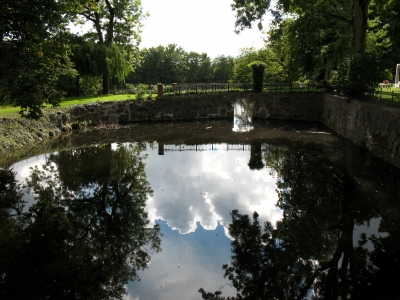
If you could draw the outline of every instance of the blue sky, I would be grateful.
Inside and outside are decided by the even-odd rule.
[[[264,34],[256,28],[247,29],[239,34],[234,33],[235,13],[231,8],[232,0],[142,0],[143,10],[149,12],[150,16],[143,22],[143,27],[141,48],[158,46],[159,45],[176,44],[182,47],[187,51],[194,51],[200,53],[206,52],[211,58],[224,54],[225,55],[237,56],[240,48],[253,46],[256,48],[261,48],[263,44],[263,38]],[[264,29],[268,28],[269,19],[267,17],[264,22]]]

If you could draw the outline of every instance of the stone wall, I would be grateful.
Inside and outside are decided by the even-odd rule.
[[[321,122],[342,136],[352,141],[359,146],[367,149],[374,155],[400,168],[400,110],[387,104],[381,104],[370,102],[354,100],[348,100],[330,95],[303,93],[279,93],[275,94],[235,93],[223,93],[219,94],[186,95],[166,97],[162,100],[109,102],[74,107],[70,113],[70,122],[91,121],[96,123],[100,122],[107,123],[124,123],[150,121],[172,121],[204,119],[233,119],[234,113],[232,103],[237,99],[251,99],[255,101],[253,113],[253,118],[308,121],[317,121]]]
[[[321,122],[342,136],[352,141],[359,146],[365,148],[374,155],[386,161],[395,166],[400,167],[400,111],[398,107],[389,104],[385,104],[355,100],[348,100],[332,95],[326,95],[324,100],[323,111],[321,117]]]
[[[300,120],[319,121],[323,106],[323,94],[293,94],[282,94],[284,93],[272,94],[236,93],[222,93],[220,94],[186,95],[166,97],[162,100],[106,102],[74,107],[70,113],[70,121],[74,122],[91,121],[96,123],[100,122],[107,123],[124,123],[150,121],[193,120],[197,119],[214,118],[220,119],[224,118],[233,119],[234,113],[232,103],[237,99],[251,99],[255,101],[253,116],[255,118],[265,118],[289,120]]]

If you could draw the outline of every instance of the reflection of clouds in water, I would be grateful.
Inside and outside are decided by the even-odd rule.
[[[162,251],[152,255],[151,261],[148,269],[138,272],[141,281],[132,282],[128,284],[129,299],[134,299],[135,295],[140,295],[141,299],[165,300],[180,299],[200,299],[201,297],[197,290],[202,287],[208,290],[215,291],[223,286],[222,291],[225,296],[234,295],[235,291],[232,287],[223,285],[229,284],[229,280],[223,277],[224,272],[221,267],[224,264],[230,262],[230,240],[225,237],[222,225],[217,227],[215,231],[210,231],[198,226],[195,232],[183,235],[178,232],[173,230],[163,221],[157,221],[161,226],[161,230],[164,234],[161,245]]]
[[[357,223],[354,227],[353,240],[353,245],[356,247],[361,239],[360,236],[362,234],[366,234],[366,238],[368,239],[373,235],[377,237],[387,237],[389,234],[386,232],[381,232],[380,233],[379,228],[382,218],[372,218],[369,222],[365,222],[361,225],[357,225]],[[375,248],[374,247],[372,243],[369,239],[368,241],[363,247],[365,249],[369,249],[367,250],[371,251]]]
[[[164,156],[157,155],[157,150],[148,149],[150,154],[146,161],[146,173],[154,193],[153,197],[148,202],[146,209],[149,214],[149,219],[153,223],[158,219],[165,220],[172,229],[176,229],[183,234],[194,232],[196,228],[196,222],[200,222],[201,226],[208,230],[215,229],[219,220],[223,224],[226,232],[231,219],[230,212],[234,209],[238,209],[240,213],[252,215],[255,210],[259,213],[261,222],[268,221],[273,223],[282,218],[282,212],[274,206],[278,198],[276,192],[276,180],[269,173],[267,168],[256,171],[251,171],[248,166],[250,151],[208,151],[166,152]]]
[[[46,157],[46,155],[39,155],[21,161],[16,163],[11,166],[11,168],[15,173],[16,171],[16,180],[23,184],[28,178],[31,174],[31,168],[33,168],[37,165],[41,170],[41,166],[45,163]],[[24,194],[22,198],[24,202],[25,200],[24,212],[28,210],[28,209],[34,202],[34,195],[28,194]]]

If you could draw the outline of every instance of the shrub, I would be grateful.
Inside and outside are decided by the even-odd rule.
[[[367,53],[363,53],[351,57],[347,57],[339,64],[337,72],[337,78],[336,78],[339,91],[344,94],[349,95],[363,95],[366,91],[371,95],[373,95],[377,86],[384,79],[385,75],[383,68],[381,66],[379,59],[374,55]]]
[[[260,93],[262,92],[263,84],[263,79],[264,75],[265,65],[263,62],[254,62],[250,64],[250,65],[252,69],[252,77],[253,91],[256,93]]]
[[[98,94],[101,89],[101,78],[97,77],[89,76],[84,76],[82,77],[81,78],[81,88],[83,91],[85,95],[98,95]]]

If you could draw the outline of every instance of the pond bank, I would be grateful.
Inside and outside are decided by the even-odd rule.
[[[28,145],[36,145],[38,141],[58,135],[62,132],[67,132],[74,128],[80,128],[89,124],[120,124],[136,122],[163,121],[204,120],[211,119],[233,119],[234,113],[232,103],[235,99],[251,99],[255,101],[253,113],[253,119],[272,119],[294,121],[316,121],[321,123],[379,158],[384,160],[395,166],[400,168],[400,108],[370,102],[344,99],[331,95],[304,93],[278,93],[274,94],[234,93],[217,94],[183,95],[155,101],[125,101],[96,103],[64,109],[48,110],[43,118],[38,121],[21,119],[5,118],[0,119],[0,126],[1,142],[0,153],[9,153]]]

